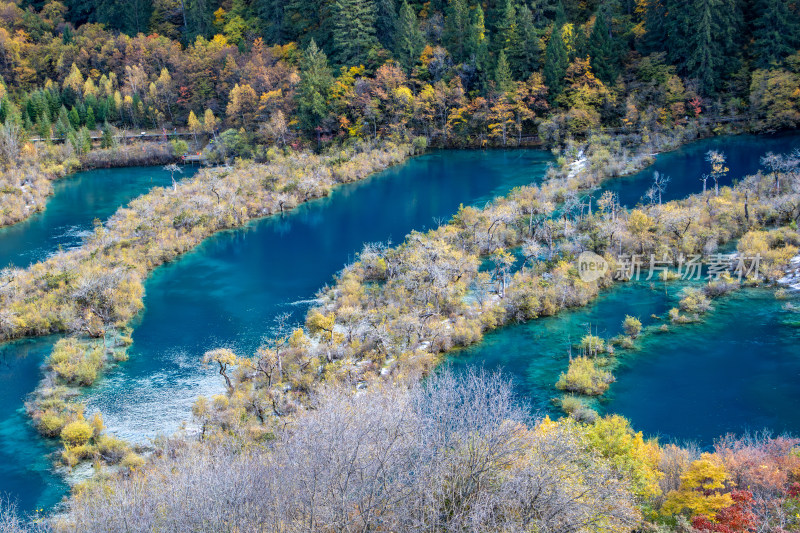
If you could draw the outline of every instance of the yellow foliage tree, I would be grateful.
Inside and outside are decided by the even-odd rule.
[[[627,474],[632,481],[632,489],[634,494],[642,500],[648,499],[658,496],[661,492],[659,481],[662,476],[658,468],[661,455],[660,448],[655,440],[645,441],[641,432],[636,433],[632,429],[628,420],[618,415],[613,415],[597,419],[594,424],[587,427],[586,435],[592,448],[609,461],[618,470]]]
[[[730,494],[720,492],[725,488],[725,482],[729,476],[724,466],[715,455],[704,453],[701,458],[693,462],[685,473],[681,477],[680,488],[669,493],[667,499],[662,508],[662,515],[672,515],[687,511],[692,516],[705,516],[712,520],[720,510],[732,505],[733,501]]]

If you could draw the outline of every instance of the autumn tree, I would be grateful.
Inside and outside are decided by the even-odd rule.
[[[710,454],[704,453],[701,458],[691,463],[690,467],[680,478],[680,488],[669,493],[662,509],[662,514],[673,515],[685,511],[691,516],[699,516],[714,517],[716,513],[732,505],[734,501],[729,493],[724,492],[725,483],[728,478],[728,473],[718,459]]]
[[[187,121],[187,126],[189,130],[193,135],[195,147],[197,147],[198,143],[197,138],[198,133],[202,133],[203,129],[202,125],[195,115],[194,111],[190,111]]]
[[[228,105],[226,111],[228,119],[232,124],[243,128],[248,131],[255,121],[258,110],[258,105],[259,101],[255,91],[249,84],[236,84],[230,93]]]
[[[233,391],[233,385],[228,374],[229,367],[237,365],[239,361],[238,358],[232,350],[225,348],[210,350],[204,354],[202,361],[204,364],[217,365],[219,374],[223,377],[229,390]]]

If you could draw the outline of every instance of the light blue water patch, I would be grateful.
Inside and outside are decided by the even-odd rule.
[[[599,198],[603,191],[607,190],[615,192],[623,206],[632,207],[641,202],[646,203],[645,196],[653,181],[653,173],[657,171],[670,179],[661,201],[680,199],[703,190],[702,175],[710,173],[710,165],[706,160],[706,153],[710,150],[720,151],[726,158],[729,171],[725,177],[719,181],[720,187],[730,185],[746,176],[754,174],[762,169],[761,158],[769,152],[780,154],[787,154],[800,147],[800,134],[793,132],[771,135],[744,135],[715,137],[701,140],[681,147],[674,151],[656,155],[654,164],[633,175],[607,181],[599,192],[593,194],[594,198]],[[708,179],[706,184],[709,191],[715,187],[712,179]]]
[[[80,245],[84,237],[91,234],[95,219],[104,221],[120,207],[156,186],[169,186],[172,182],[170,173],[161,167],[130,167],[128,168],[102,169],[79,172],[53,183],[54,194],[48,199],[45,210],[17,224],[0,229],[0,268],[8,266],[26,267],[31,263],[41,261],[60,248],[67,249]],[[181,173],[175,173],[176,180],[193,175],[198,167],[184,166]]]

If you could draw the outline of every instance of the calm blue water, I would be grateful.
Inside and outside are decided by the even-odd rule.
[[[770,289],[748,289],[714,301],[714,310],[706,315],[701,323],[671,327],[668,333],[655,332],[638,341],[636,350],[619,352],[620,365],[614,372],[617,380],[596,406],[603,413],[617,413],[629,418],[636,429],[665,440],[694,441],[708,447],[717,438],[729,432],[738,433],[767,428],[776,432],[800,433],[800,314],[788,306],[800,307],[800,299],[777,300]],[[645,325],[661,325],[668,309],[677,305],[680,285],[670,284],[666,295],[663,285],[640,282],[619,285],[602,295],[589,306],[559,315],[508,327],[489,334],[481,344],[453,354],[447,361],[457,370],[479,367],[492,371],[500,370],[512,378],[519,395],[538,413],[560,416],[560,411],[551,400],[562,395],[554,386],[559,374],[567,369],[570,345],[578,342],[589,330],[607,339],[622,332],[622,322],[626,314],[639,317]]]
[[[50,506],[59,501],[66,490],[63,480],[52,472],[52,462],[46,457],[56,449],[54,444],[41,439],[31,425],[22,405],[24,399],[35,387],[41,375],[40,364],[52,349],[53,337],[20,341],[0,346],[0,494],[5,493],[19,502],[20,508],[27,511]]]
[[[44,210],[15,225],[0,229],[0,268],[10,265],[24,268],[31,263],[41,261],[61,247],[65,249],[80,245],[84,236],[92,231],[94,219],[106,220],[121,206],[155,186],[166,186],[171,184],[170,174],[161,167],[133,167],[122,169],[102,169],[80,172],[53,183],[54,194],[49,199]],[[195,174],[198,167],[184,166],[182,174],[176,174],[176,180]]]
[[[703,185],[700,176],[710,173],[710,165],[705,160],[705,154],[710,150],[717,150],[725,155],[730,171],[724,179],[720,180],[720,187],[729,185],[747,175],[755,174],[760,168],[760,158],[769,152],[780,153],[788,153],[800,147],[800,134],[794,133],[756,136],[750,135],[715,137],[688,144],[674,151],[657,155],[654,164],[634,175],[608,181],[594,197],[599,198],[603,190],[617,192],[621,205],[631,207],[646,200],[641,200],[652,185],[653,172],[657,171],[671,178],[665,193],[661,196],[663,201],[683,198],[689,195],[702,192]],[[708,190],[713,190],[714,180],[708,179],[707,186]]]
[[[146,310],[137,320],[130,360],[120,366],[86,397],[91,407],[101,408],[108,426],[121,436],[141,441],[160,433],[171,434],[190,413],[190,406],[197,394],[221,390],[216,373],[198,364],[203,351],[215,346],[229,346],[246,355],[257,347],[278,313],[293,312],[296,320],[301,320],[307,307],[306,303],[368,241],[402,240],[411,230],[435,227],[439,218],[448,219],[462,204],[481,204],[518,186],[540,180],[552,158],[545,152],[532,150],[441,152],[420,157],[356,184],[340,187],[329,197],[306,204],[284,216],[265,219],[240,230],[219,234],[176,262],[158,268],[146,285]],[[62,482],[48,471],[45,455],[52,446],[35,436],[21,410],[23,397],[34,389],[40,377],[39,365],[50,349],[52,339],[3,346],[0,359],[6,363],[2,370],[0,396],[0,492],[10,492],[24,510],[53,505],[66,490]],[[107,171],[118,182],[126,182],[126,168]],[[50,226],[79,224],[70,220]],[[96,214],[86,215],[89,225]]]
[[[616,373],[618,380],[610,389],[604,410],[621,414],[631,419],[635,428],[651,435],[662,435],[668,439],[691,440],[707,446],[724,433],[766,429],[800,435],[800,312],[787,309],[787,304],[800,308],[800,298],[777,300],[771,290],[750,288],[713,302],[715,310],[705,316],[703,323],[676,327],[673,333],[653,336],[643,343],[641,351],[630,355]]]
[[[165,186],[171,184],[170,174],[161,167],[134,167],[122,169],[106,169],[81,172],[54,183],[54,194],[49,199],[45,210],[16,225],[0,229],[0,266],[12,265],[22,267],[45,258],[60,248],[80,246],[83,235],[92,230],[94,218],[105,220],[121,206],[155,186]],[[19,502],[20,508],[27,511],[51,506],[59,500],[66,489],[61,477],[53,474],[50,461],[45,457],[56,449],[54,445],[39,438],[28,422],[23,407],[24,397],[33,391],[41,376],[40,365],[51,349],[54,338],[25,340],[0,346],[0,495],[6,493]],[[198,168],[184,167],[182,173],[176,175],[176,179],[193,175]]]

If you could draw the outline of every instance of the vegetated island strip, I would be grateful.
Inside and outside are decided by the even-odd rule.
[[[366,246],[356,262],[346,267],[333,286],[321,291],[320,304],[308,312],[304,329],[289,330],[270,340],[251,357],[237,355],[226,349],[211,350],[203,358],[223,375],[229,390],[227,396],[198,400],[194,410],[206,436],[215,430],[244,437],[272,432],[272,423],[307,407],[322,384],[342,384],[361,389],[372,383],[415,381],[432,370],[444,352],[478,342],[483,333],[508,323],[552,315],[564,309],[583,306],[612,283],[619,254],[651,254],[674,265],[684,255],[702,254],[738,237],[742,255],[762,255],[758,273],[761,280],[775,281],[784,275],[784,267],[797,252],[800,239],[796,225],[800,217],[800,185],[797,172],[781,171],[751,176],[734,185],[662,204],[657,203],[630,210],[621,207],[611,191],[603,195],[594,214],[579,204],[566,210],[570,198],[598,184],[598,175],[585,171],[573,176],[554,178],[538,186],[520,187],[482,209],[463,206],[450,222],[426,233],[412,232],[399,247]],[[608,379],[595,358],[582,357],[565,377],[562,389],[587,395],[601,393]],[[734,282],[728,277],[697,292],[688,293],[671,317],[675,323],[686,321],[706,308],[708,297],[726,292]],[[573,263],[579,253],[589,250],[602,255],[611,268],[596,281],[582,282]],[[521,246],[525,257],[522,269],[512,274],[513,259],[508,249]],[[487,258],[493,265],[491,272],[481,272],[478,265]],[[594,418],[584,409],[574,408],[576,414]],[[556,206],[563,206],[557,219],[550,215]]]
[[[135,142],[127,145],[119,145],[112,148],[98,149],[77,155],[69,143],[57,145],[36,145],[29,143],[6,154],[0,154],[0,160],[6,161],[0,172],[0,227],[16,224],[45,209],[47,200],[53,193],[52,182],[78,171],[100,168],[165,164],[179,160],[172,143]]]
[[[337,185],[359,180],[404,160],[414,152],[414,147],[405,144],[382,143],[360,145],[321,155],[293,151],[266,164],[241,163],[233,168],[207,169],[169,188],[156,188],[120,209],[103,225],[99,225],[80,248],[57,254],[26,269],[5,269],[0,276],[0,338],[5,340],[56,333],[80,334],[96,341],[87,342],[68,337],[57,342],[46,364],[46,376],[26,406],[41,434],[48,436],[61,436],[66,446],[65,459],[69,465],[78,457],[92,456],[97,450],[93,445],[103,425],[99,419],[89,429],[83,417],[83,406],[72,398],[78,393],[77,387],[90,385],[108,362],[126,357],[125,351],[131,340],[125,324],[142,308],[143,283],[148,273],[158,266],[193,248],[210,235],[226,229],[240,227],[253,219],[287,211],[304,202],[325,196]],[[106,450],[111,459],[122,459],[112,450]]]

